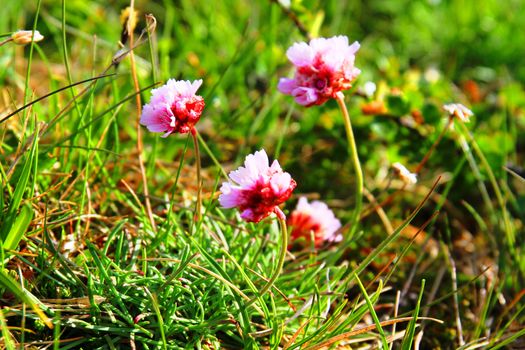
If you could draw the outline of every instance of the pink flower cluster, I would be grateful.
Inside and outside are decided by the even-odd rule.
[[[325,203],[318,201],[314,201],[309,204],[305,197],[300,197],[296,208],[289,217],[287,223],[292,227],[291,238],[292,242],[302,239],[304,243],[310,243],[313,235],[314,245],[318,249],[324,242],[338,242],[342,240],[342,235],[337,231],[341,228],[341,223],[335,216]]]
[[[193,82],[187,81],[177,81],[171,78],[166,84],[156,89],[152,90],[152,96],[149,104],[144,105],[140,123],[146,126],[151,132],[163,132],[162,138],[174,133],[185,133],[194,131],[194,126],[199,120],[205,105],[203,98],[195,93],[202,84],[202,80],[197,80]]]
[[[235,183],[229,182],[223,183],[219,200],[222,207],[227,208],[238,207],[241,212],[241,217],[249,222],[258,222],[268,216],[273,212],[279,215],[283,215],[278,206],[289,198],[296,185],[296,183],[287,172],[283,172],[277,160],[274,160],[270,167],[268,156],[263,149],[247,156],[244,163],[244,167],[240,167],[236,170],[229,173],[229,177]]]
[[[360,73],[359,69],[354,66],[355,55],[360,46],[357,41],[349,45],[347,36],[337,36],[330,38],[320,38],[311,40],[308,45],[304,42],[296,43],[287,50],[287,57],[296,67],[294,79],[281,78],[277,87],[282,93],[294,96],[297,103],[305,106],[320,105],[335,97],[337,92],[349,89],[354,81]]]
[[[338,92],[348,89],[361,71],[354,67],[355,54],[359,48],[358,42],[348,45],[348,38],[343,35],[327,39],[321,38],[312,40],[309,44],[297,43],[288,49],[287,56],[296,67],[294,79],[281,78],[278,88],[281,92],[294,96],[297,102],[306,106],[319,105],[336,96]],[[229,173],[229,181],[222,184],[219,202],[223,208],[238,208],[243,219],[249,222],[258,222],[274,213],[282,220],[286,219],[279,206],[289,199],[296,185],[290,174],[282,170],[277,160],[270,165],[268,157],[264,149],[246,156],[244,165]],[[140,123],[153,132],[162,132],[164,138],[173,133],[195,133],[195,125],[199,120],[205,104],[203,98],[196,94],[203,80],[189,81],[177,81],[171,78],[165,85],[153,90],[150,102],[144,106]],[[319,247],[324,242],[339,242],[343,236],[337,232],[342,225],[325,203],[317,201],[310,203],[304,198],[300,198],[297,207],[286,224],[292,226],[291,239],[309,242],[313,234],[315,247]]]

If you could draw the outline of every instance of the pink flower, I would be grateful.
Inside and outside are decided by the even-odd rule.
[[[219,201],[222,207],[227,208],[238,207],[241,212],[241,217],[249,222],[258,222],[268,216],[273,212],[284,219],[283,215],[278,206],[287,200],[296,186],[296,182],[292,179],[289,173],[283,172],[277,160],[274,160],[270,167],[268,156],[263,149],[247,156],[244,163],[244,167],[240,167],[236,170],[229,173],[229,177],[235,183],[229,182],[223,183],[220,192]]]
[[[305,106],[320,105],[330,99],[335,97],[337,92],[349,89],[352,83],[360,73],[360,70],[354,67],[355,55],[360,46],[358,42],[348,45],[348,38],[344,36],[336,36],[328,39],[320,38],[311,40],[309,44],[303,42],[293,44],[287,51],[287,57],[296,67],[294,79],[281,78],[277,87],[282,93],[294,96],[297,103]]]
[[[338,242],[342,240],[342,235],[337,232],[341,226],[340,222],[326,204],[320,201],[314,201],[310,204],[305,197],[301,197],[296,208],[289,217],[287,223],[292,227],[291,240],[293,242],[299,239],[305,239],[307,243],[311,241],[312,234],[313,232],[314,243],[315,247],[319,247],[325,242]]]
[[[152,96],[149,104],[144,105],[140,123],[146,126],[151,132],[163,132],[162,138],[174,133],[186,133],[194,130],[194,126],[199,120],[205,104],[203,98],[195,93],[202,84],[202,80],[197,80],[192,83],[189,81],[177,81],[171,78],[166,84],[156,89],[152,90]]]

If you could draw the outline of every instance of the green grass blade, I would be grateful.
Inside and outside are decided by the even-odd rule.
[[[385,239],[363,260],[359,266],[355,268],[351,275],[358,275],[386,248],[389,244],[393,242],[415,217],[429,198],[431,194],[435,189],[440,181],[440,176],[436,181],[432,187],[429,192],[421,202],[406,220],[391,234]]]
[[[16,348],[11,336],[10,331],[9,333],[7,322],[4,316],[3,312],[0,311],[0,322],[2,338],[0,338],[0,345],[4,345],[6,350],[15,350]]]
[[[369,311],[373,319],[379,333],[383,349],[388,349],[388,343],[384,331],[382,327],[379,319],[374,309],[374,306],[365,288],[357,275],[354,275],[360,289],[365,300]],[[382,284],[381,281],[376,293],[381,294]]]
[[[29,205],[25,205],[21,208],[20,212],[16,218],[14,223],[11,228],[6,238],[3,243],[3,248],[7,250],[15,250],[23,236],[30,224],[33,217],[33,210]]]
[[[496,350],[506,346],[510,344],[520,337],[525,336],[525,328],[504,339],[492,348],[492,350]]]
[[[76,82],[58,89],[53,91],[38,98],[26,104],[21,107],[10,113],[2,119],[0,120],[0,124],[1,124],[20,112],[33,105],[39,102],[64,90],[69,89],[75,86],[103,78],[116,75],[114,73],[112,74],[103,75],[83,80]]]
[[[32,166],[34,162],[38,140],[37,133],[38,135],[38,130],[36,130],[34,135],[33,142],[30,152],[28,154],[22,170],[21,174],[19,178],[12,198],[9,204],[8,212],[0,232],[0,239],[4,242],[8,234],[11,230],[13,224],[16,220],[17,213],[29,181]]]
[[[5,288],[16,296],[20,300],[25,303],[29,305],[39,317],[49,328],[53,328],[52,322],[44,313],[41,308],[42,304],[33,294],[24,289],[3,270],[0,270],[0,286]]]
[[[417,302],[416,307],[413,313],[412,318],[409,324],[404,338],[401,347],[402,350],[409,350],[411,349],[415,333],[415,329],[417,320],[419,314],[420,306],[423,295],[425,284],[425,279],[423,279],[421,285],[420,293]]]

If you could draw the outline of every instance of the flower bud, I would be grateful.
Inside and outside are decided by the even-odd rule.
[[[14,32],[11,36],[12,41],[16,44],[19,45],[25,45],[29,44],[33,40],[34,42],[38,42],[44,39],[44,35],[43,37],[39,32],[39,31],[34,30],[34,35],[33,37],[33,32],[29,30],[19,30],[21,31]]]

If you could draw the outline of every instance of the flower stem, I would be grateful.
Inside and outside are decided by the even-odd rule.
[[[461,129],[461,133],[467,138],[472,148],[479,158],[487,174],[489,180],[493,188],[498,203],[502,211],[504,230],[507,237],[507,243],[512,254],[515,254],[515,232],[508,213],[506,203],[497,180],[492,169],[492,168],[478,144],[466,126],[462,123],[458,123]]]
[[[452,123],[453,119],[452,115],[448,120],[447,123],[444,128],[440,133],[437,138],[431,146],[429,150],[427,152],[414,171],[414,173],[419,174],[422,169],[428,160],[435,149],[442,139],[447,130],[449,129]]]
[[[279,259],[277,263],[277,266],[273,274],[270,278],[266,284],[260,291],[257,297],[252,298],[247,304],[248,305],[252,304],[255,300],[261,297],[271,288],[278,277],[281,273],[283,268],[284,262],[286,256],[288,245],[288,235],[286,222],[286,218],[284,214],[279,207],[275,207],[274,211],[278,218],[281,230],[281,247],[279,254]]]
[[[196,221],[200,221],[201,217],[202,197],[202,188],[201,165],[201,161],[198,140],[197,135],[197,131],[194,127],[191,131],[192,139],[193,139],[196,161],[197,183],[197,187],[198,191],[197,194],[197,200],[196,215],[195,217]]]
[[[153,231],[156,232],[156,227],[151,206],[146,171],[143,156],[143,147],[141,131],[140,118],[142,108],[140,94],[140,88],[137,75],[135,59],[133,50],[130,50],[129,54],[131,71],[134,89],[136,93],[136,103],[138,119],[136,124],[137,136],[137,146],[138,160],[143,186],[143,191],[147,214]],[[134,48],[134,40],[133,29],[130,24],[130,18],[132,18],[134,9],[134,0],[130,0],[130,15],[126,24],[129,35],[129,44],[130,48]]]
[[[350,118],[346,105],[344,101],[344,96],[342,92],[337,92],[336,96],[336,100],[342,113],[347,137],[350,155],[354,166],[356,178],[356,202],[351,221],[352,222],[352,226],[349,237],[353,236],[358,222],[362,206],[363,190],[363,175],[358,155]]]
[[[8,38],[0,42],[0,46],[2,46],[7,43],[13,40],[11,37]]]
[[[414,170],[414,173],[419,174],[430,158],[430,157],[438,145],[441,141],[446,132],[450,127],[453,121],[453,117],[449,117],[449,118],[445,126],[440,132],[440,133],[429,149],[426,153],[423,158],[418,164]],[[403,192],[407,185],[403,183],[402,187],[397,190],[380,203],[379,204],[375,204],[371,207],[366,209],[361,218],[362,219],[368,216],[376,210],[390,204],[393,200],[399,193]]]

